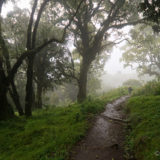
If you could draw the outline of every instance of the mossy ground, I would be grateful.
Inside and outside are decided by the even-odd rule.
[[[81,104],[76,103],[70,105],[66,107],[55,107],[51,109],[35,111],[32,118],[27,119],[24,117],[17,117],[8,121],[0,122],[0,160],[63,160],[67,158],[71,149],[75,143],[79,141],[83,137],[84,137],[89,126],[89,119],[92,119],[97,114],[103,111],[106,103],[126,94],[126,89],[116,89],[98,98],[94,99],[90,98]]]

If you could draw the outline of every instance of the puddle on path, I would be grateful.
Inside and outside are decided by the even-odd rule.
[[[93,127],[89,132],[85,139],[84,139],[74,148],[71,156],[71,160],[124,160],[123,155],[124,130],[124,124],[114,120],[115,119],[123,119],[124,117],[122,110],[123,103],[125,102],[128,97],[127,95],[116,100],[112,103],[107,105],[105,110],[102,114],[98,116],[96,121]]]

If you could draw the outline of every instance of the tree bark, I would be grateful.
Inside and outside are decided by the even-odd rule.
[[[33,67],[35,55],[33,54],[32,54],[28,56],[28,60],[27,77],[26,91],[25,106],[25,113],[26,117],[32,116],[33,94]],[[34,26],[33,33],[32,31],[33,21],[35,12],[37,5],[38,0],[35,0],[34,3],[32,10],[32,11],[28,27],[27,36],[27,46],[26,44],[27,50],[35,49],[36,37],[37,31],[41,16],[43,12],[43,10],[46,5],[49,1],[49,0],[44,1],[41,6],[38,12],[37,18]]]
[[[23,110],[20,103],[19,96],[18,91],[17,93],[16,87],[14,81],[14,79],[11,79],[10,82],[12,88],[12,92],[10,89],[10,94],[13,100],[13,102],[14,102],[17,109],[19,113],[19,115],[23,115],[23,113],[24,115]],[[0,41],[2,52],[2,60],[4,56],[6,66],[7,68],[7,74],[10,74],[11,68],[9,53],[8,49],[5,43],[3,36],[0,34]],[[8,84],[7,83],[8,87],[5,88],[9,88],[9,83]]]
[[[77,101],[80,102],[84,101],[86,99],[87,91],[87,74],[91,63],[88,59],[83,57],[83,58],[80,70],[80,74],[79,81],[78,85],[79,89],[77,97]]]
[[[7,80],[3,71],[3,69],[2,64],[0,59],[0,120],[5,120],[10,118],[14,116],[14,114],[13,110],[11,106],[8,102],[7,97]]]
[[[31,111],[32,107],[33,102],[32,104],[33,96],[33,69],[34,59],[34,55],[29,55],[28,57],[28,61],[27,76],[26,91],[25,106],[25,113],[26,117],[28,117],[32,116],[32,109]]]
[[[17,91],[16,87],[13,80],[12,82],[11,80],[12,91],[10,91],[10,94],[13,100],[17,110],[20,116],[24,115],[24,113],[20,102],[19,95]]]
[[[0,104],[0,120],[6,120],[13,117],[14,116],[14,112],[11,106],[8,102],[7,97],[7,91],[4,86],[3,89],[1,88],[3,91],[4,92],[0,92],[0,99],[1,97]]]
[[[41,84],[38,83],[37,85],[37,89],[36,102],[36,108],[41,109],[42,109],[42,88]]]
[[[3,66],[2,49],[0,49],[0,120],[5,120],[10,118],[14,116],[14,113],[12,108],[8,102],[7,97],[7,91],[9,84],[7,80]],[[1,20],[2,22],[1,14],[2,6],[4,2],[4,0],[1,0],[0,3],[0,41],[2,41],[1,32]],[[2,42],[0,45],[2,46]]]

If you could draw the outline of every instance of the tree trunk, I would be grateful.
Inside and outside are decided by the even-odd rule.
[[[83,58],[80,71],[79,83],[78,85],[79,89],[77,97],[77,101],[80,102],[84,101],[86,99],[87,93],[87,74],[90,66],[90,62],[85,58]]]
[[[33,83],[32,96],[33,96],[32,99],[32,107],[33,109],[36,108],[36,101],[35,88]]]
[[[3,71],[2,65],[0,63],[0,120],[5,120],[10,118],[14,116],[14,112],[11,106],[8,102],[7,97],[7,81],[5,77],[5,75]]]
[[[34,59],[34,55],[29,55],[28,57],[28,61],[27,76],[26,90],[25,105],[25,115],[28,117],[32,116],[32,106],[33,102],[32,104],[33,96],[33,67]]]
[[[16,109],[17,109],[20,116],[24,115],[24,113],[19,99],[19,95],[17,91],[16,87],[13,80],[12,82],[11,80],[12,91],[10,91],[10,94],[16,107]]]
[[[0,120],[5,120],[10,118],[14,116],[14,112],[12,108],[8,102],[7,97],[7,90],[9,86],[9,82],[8,84],[7,80],[4,69],[3,70],[3,65],[2,50],[2,44],[0,44],[1,45],[0,58]],[[1,14],[2,6],[4,2],[4,0],[1,0],[0,3],[0,41],[1,39],[1,20],[2,22]]]
[[[6,91],[4,92],[0,92],[0,98],[1,96],[0,105],[0,120],[6,120],[13,117],[14,116],[14,112],[10,104],[8,103],[7,98],[7,92]]]
[[[42,107],[42,88],[41,84],[37,83],[37,89],[36,102],[36,108],[37,108],[41,109]]]

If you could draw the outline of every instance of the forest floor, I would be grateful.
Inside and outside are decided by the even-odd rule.
[[[98,116],[93,126],[89,131],[86,137],[77,144],[73,149],[71,153],[71,160],[124,160],[124,146],[125,130],[124,126],[125,122],[125,115],[123,111],[123,107],[125,102],[128,98],[128,96],[124,96],[111,103],[107,104],[105,111]]]

